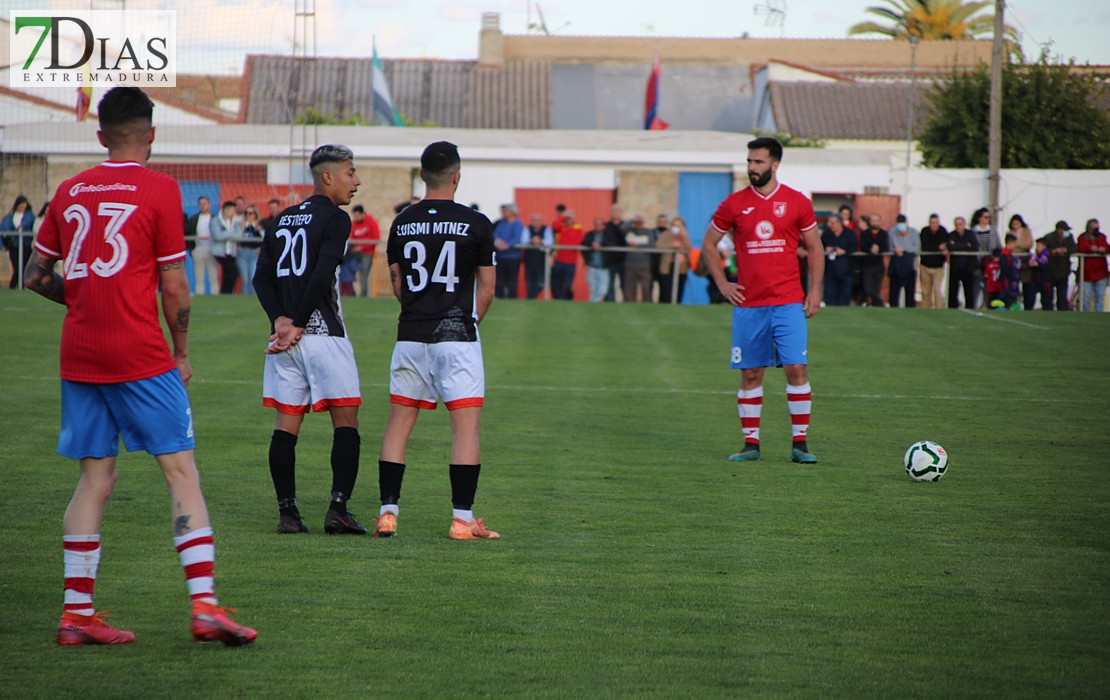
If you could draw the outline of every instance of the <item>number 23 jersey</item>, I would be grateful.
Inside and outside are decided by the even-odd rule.
[[[423,200],[405,209],[393,220],[387,245],[388,263],[399,265],[402,295],[397,340],[427,343],[477,341],[476,268],[496,265],[492,223],[483,214],[450,200]]]
[[[91,383],[120,383],[142,380],[173,370],[176,366],[160,326],[157,294],[160,264],[180,263],[186,256],[182,207],[179,185],[169,176],[149,170],[136,162],[106,162],[62,183],[54,195],[34,246],[43,256],[64,261],[60,273],[65,279],[66,314],[61,335],[60,374],[64,380]]]

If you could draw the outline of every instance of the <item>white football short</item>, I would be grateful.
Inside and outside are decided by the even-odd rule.
[[[321,413],[330,407],[361,406],[359,378],[352,345],[346,337],[304,335],[297,344],[282,353],[266,356],[263,385],[263,405],[290,415],[303,415],[312,410]]]
[[[484,406],[484,367],[480,342],[455,342],[425,343],[398,340],[393,353],[390,370],[390,403],[434,410],[441,397],[448,410]]]

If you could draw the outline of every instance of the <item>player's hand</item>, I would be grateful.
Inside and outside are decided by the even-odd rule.
[[[188,385],[189,381],[194,374],[187,356],[175,356],[175,363],[183,384]]]
[[[303,334],[304,329],[294,326],[292,319],[282,316],[275,320],[274,326],[276,331],[270,336],[269,344],[265,352],[268,354],[277,354],[288,349],[297,343]]]
[[[724,298],[734,305],[740,305],[746,298],[743,293],[746,287],[736,284],[726,282],[723,284],[718,285],[719,290]]]
[[[807,319],[813,317],[819,312],[821,305],[821,295],[819,290],[815,289],[808,294],[803,308]]]

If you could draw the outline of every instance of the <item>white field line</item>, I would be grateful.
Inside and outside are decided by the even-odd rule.
[[[1104,404],[1100,401],[1060,398],[1022,397],[981,397],[925,395],[848,394],[824,393],[816,391],[815,400],[831,399],[842,400],[921,400],[944,401],[985,402],[1009,401],[1035,403],[1092,404]],[[724,391],[689,389],[644,388],[574,387],[507,385],[487,385],[487,389],[502,391],[558,392],[581,393],[601,393],[680,394],[734,396],[736,391]],[[237,385],[257,386],[261,390],[262,380],[224,380],[202,379],[193,377],[190,384]],[[26,381],[58,381],[59,377],[41,377],[19,376],[15,379]],[[362,387],[389,388],[389,383],[375,383],[359,382]]]
[[[964,309],[960,309],[961,312],[977,317],[989,318],[993,320],[1012,323],[1027,327],[1036,329],[1051,330],[1049,327],[1042,326],[1024,322],[1009,318],[987,314],[981,312]]]

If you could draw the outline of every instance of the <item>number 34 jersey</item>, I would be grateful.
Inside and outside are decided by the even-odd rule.
[[[64,380],[91,383],[120,383],[146,379],[176,368],[160,325],[157,294],[160,265],[178,263],[186,257],[182,205],[178,184],[169,176],[149,170],[136,162],[106,162],[61,183],[51,203],[35,243],[36,251],[49,258],[64,261],[60,273],[65,281],[66,314],[61,337],[60,375]]]
[[[476,276],[477,267],[495,266],[495,258],[492,223],[483,214],[450,200],[424,200],[405,209],[393,220],[387,245],[388,263],[400,267],[402,297],[397,340],[427,343],[477,341]]]
[[[287,207],[271,223],[266,231],[258,258],[255,285],[259,299],[272,322],[280,316],[291,318],[296,326],[304,328],[306,335],[346,337],[339,303],[337,269],[344,256],[351,225],[350,217],[325,195],[313,195],[300,204]]]

